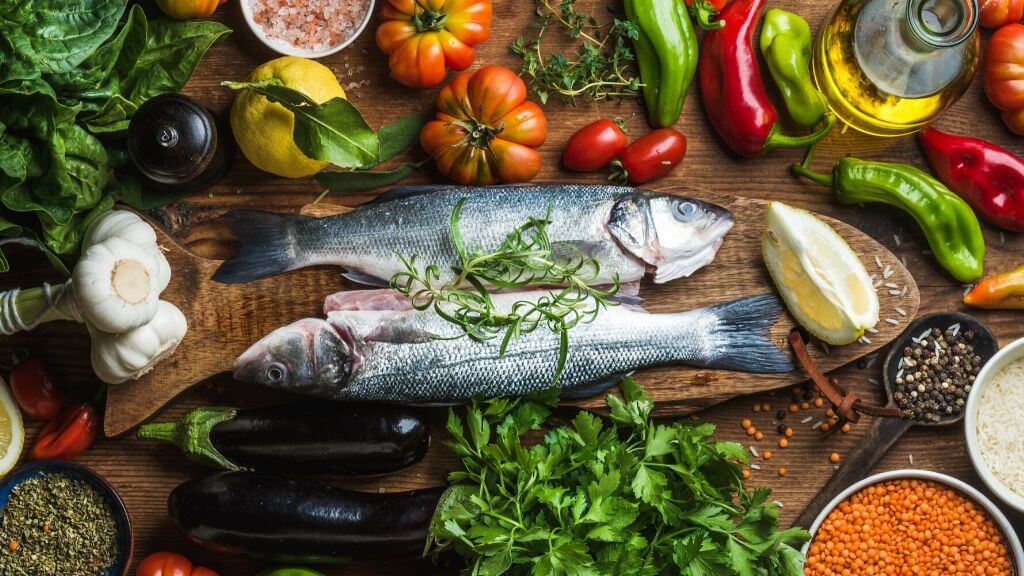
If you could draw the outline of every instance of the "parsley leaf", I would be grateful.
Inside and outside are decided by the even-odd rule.
[[[621,384],[622,396],[608,395],[609,419],[582,411],[568,422],[547,422],[558,396],[552,392],[526,399],[502,399],[472,403],[462,417],[451,411],[447,427],[452,438],[447,442],[463,466],[448,476],[453,485],[443,497],[430,528],[429,551],[454,550],[465,559],[464,575],[563,576],[655,576],[681,574],[692,576],[802,576],[804,557],[797,548],[810,537],[803,529],[778,530],[778,506],[769,501],[769,489],[747,491],[743,485],[740,466],[748,457],[739,445],[714,440],[714,425],[688,422],[656,423],[650,419],[653,402],[636,382],[627,377]]]

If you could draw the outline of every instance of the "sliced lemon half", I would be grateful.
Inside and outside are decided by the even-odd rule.
[[[0,477],[4,476],[16,465],[21,453],[24,443],[24,429],[20,411],[10,392],[9,388],[4,381],[0,378]]]
[[[879,302],[865,267],[849,246],[835,230],[809,212],[773,201],[767,209],[765,229],[762,238],[762,254],[769,272],[787,307],[798,323],[819,339],[834,345],[850,344],[860,338],[866,329],[876,326],[879,318]]]

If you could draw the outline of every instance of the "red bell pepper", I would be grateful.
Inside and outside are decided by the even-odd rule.
[[[932,170],[943,183],[967,201],[981,217],[994,225],[1011,231],[1024,232],[1024,160],[997,145],[978,139],[953,135],[929,128],[920,133],[919,139]]]
[[[17,402],[25,416],[32,420],[41,421],[49,421],[56,417],[67,403],[64,393],[56,385],[54,379],[48,367],[40,360],[36,358],[29,358],[13,366],[10,372],[9,379],[10,388]]]
[[[100,418],[90,404],[86,403],[70,405],[62,411],[58,417],[46,424],[39,434],[30,454],[32,460],[51,459],[72,460],[81,454],[94,443],[98,435],[100,427]]]
[[[725,23],[723,28],[707,32],[703,39],[698,73],[703,104],[714,128],[733,151],[742,156],[753,157],[775,148],[800,148],[809,146],[825,137],[834,123],[833,115],[826,115],[827,120],[817,132],[802,136],[792,136],[781,133],[777,121],[777,111],[768,96],[762,77],[754,43],[754,35],[765,5],[765,0],[734,0],[721,11],[718,19]]]

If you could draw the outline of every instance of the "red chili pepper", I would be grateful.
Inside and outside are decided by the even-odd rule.
[[[1024,160],[997,145],[978,139],[953,135],[929,127],[921,133],[919,137],[929,163],[939,180],[967,201],[979,215],[994,225],[1011,231],[1024,232]]]
[[[32,460],[51,459],[72,460],[81,454],[93,444],[97,438],[100,426],[100,420],[97,414],[90,404],[82,403],[69,406],[62,411],[58,417],[51,421],[42,429],[30,454]]]
[[[777,124],[777,112],[766,91],[754,45],[754,34],[764,8],[765,0],[734,0],[721,11],[718,19],[726,24],[723,28],[707,32],[703,39],[698,73],[702,100],[712,125],[730,148],[741,156],[757,156],[775,148],[804,148],[826,137],[835,121],[829,114],[825,123],[817,132],[799,137],[781,133]]]
[[[9,377],[10,388],[23,413],[30,419],[38,421],[49,421],[56,417],[67,403],[65,396],[55,383],[49,368],[40,360],[36,358],[29,358],[12,367]]]

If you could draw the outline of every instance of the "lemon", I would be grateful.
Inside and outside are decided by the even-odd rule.
[[[279,103],[272,103],[263,96],[249,90],[243,90],[236,95],[231,111],[230,119],[232,131],[241,150],[252,164],[261,169],[276,175],[292,178],[299,178],[313,175],[327,166],[326,162],[307,158],[293,141],[294,115]],[[322,103],[337,97],[345,98],[345,92],[333,72],[325,66],[312,60],[288,56],[266,62],[252,71],[246,80],[252,82],[277,79],[285,86],[301,92],[317,103]]]
[[[829,344],[840,345],[856,341],[865,331],[878,323],[879,311],[878,299],[865,267],[848,245],[832,228],[809,212],[774,201],[767,209],[766,225],[762,240],[763,257],[771,276],[790,312],[799,323],[813,335]]]
[[[0,477],[5,476],[16,464],[20,456],[24,443],[24,430],[20,411],[11,394],[6,384],[0,378]]]

